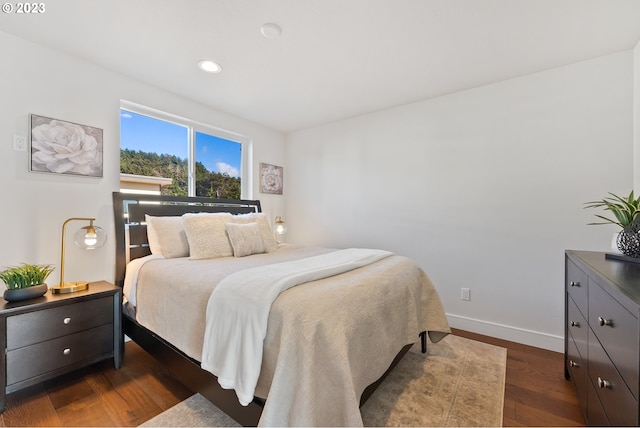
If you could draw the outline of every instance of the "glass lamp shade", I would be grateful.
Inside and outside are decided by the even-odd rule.
[[[282,219],[282,218],[278,216],[275,220],[275,230],[276,234],[281,235],[287,232],[287,227],[285,223]]]
[[[106,233],[102,228],[95,226],[87,226],[78,230],[74,235],[74,240],[77,245],[82,248],[87,250],[98,248],[102,246],[106,241]]]

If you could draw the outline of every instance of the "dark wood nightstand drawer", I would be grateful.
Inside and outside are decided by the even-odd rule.
[[[630,409],[638,409],[638,403],[622,378],[600,344],[594,333],[590,329],[589,336],[589,374],[590,380],[596,392],[609,421],[614,426],[638,426],[638,415],[637,411],[630,411]]]
[[[113,323],[113,297],[107,297],[35,311],[13,316],[7,318],[7,349],[12,350],[95,327],[109,323]]]
[[[113,324],[106,324],[98,327],[13,350],[7,352],[7,386],[29,379],[81,361],[113,354],[114,350],[114,329]]]
[[[588,278],[587,274],[571,261],[567,259],[566,266],[566,282],[565,286],[568,293],[573,299],[577,307],[582,313],[585,318],[588,318]]]
[[[105,359],[112,359],[116,368],[120,367],[123,340],[121,326],[122,289],[106,281],[97,281],[89,284],[89,289],[67,294],[53,294],[49,292],[37,299],[18,302],[0,302],[0,342],[2,346],[0,357],[0,413],[5,410],[6,395]]]
[[[589,289],[589,301],[590,325],[602,346],[626,382],[634,397],[638,398],[639,378],[638,369],[640,365],[639,355],[640,349],[639,341],[640,337],[638,319],[629,312],[606,292],[596,282],[591,282]]]

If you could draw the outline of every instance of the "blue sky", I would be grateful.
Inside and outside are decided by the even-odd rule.
[[[152,153],[173,155],[186,159],[188,155],[188,128],[183,126],[159,120],[121,109],[120,148]],[[209,171],[224,173],[236,177],[240,177],[241,153],[241,144],[233,141],[202,133],[196,131],[196,161],[202,162]]]

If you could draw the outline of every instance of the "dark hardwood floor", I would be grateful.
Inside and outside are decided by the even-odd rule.
[[[136,426],[142,423],[190,396],[192,392],[165,373],[155,360],[133,342],[127,342],[122,368],[115,371],[111,362],[104,362],[9,395],[5,412],[0,415],[0,426]],[[507,348],[507,368],[504,411],[504,426],[580,426],[584,423],[571,382],[564,379],[563,360],[562,354],[457,330],[453,331],[457,335]]]
[[[192,395],[191,391],[165,373],[160,367],[156,360],[131,341],[126,343],[122,366],[119,370],[114,369],[112,361],[106,361],[8,395],[5,412],[0,417],[0,426],[137,426]]]
[[[454,334],[475,340],[507,348],[507,360],[503,425],[508,426],[584,426],[585,422],[578,404],[575,390],[571,381],[566,380],[564,376],[564,354],[454,329],[452,329]]]

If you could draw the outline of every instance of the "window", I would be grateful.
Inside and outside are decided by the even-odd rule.
[[[143,191],[172,195],[202,196],[235,199],[250,197],[247,184],[251,181],[242,175],[245,173],[243,166],[248,159],[249,140],[245,137],[186,119],[123,102],[120,112],[120,143],[121,155],[120,160],[121,186],[122,190]]]
[[[188,154],[189,128],[184,126],[161,120],[123,109],[119,112],[121,117],[120,134],[120,173],[124,174],[143,177],[154,177],[170,179],[161,189],[162,194],[185,196],[189,194],[188,183]]]
[[[195,132],[195,157],[196,163],[195,186],[195,196],[201,196],[234,199],[241,199],[241,167],[242,145],[234,141],[201,132]]]

